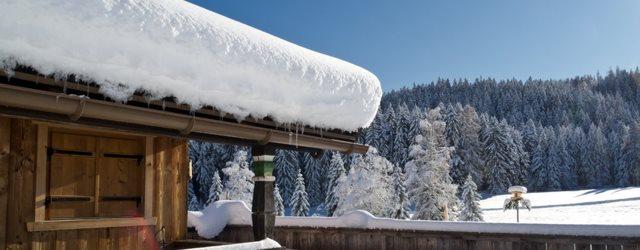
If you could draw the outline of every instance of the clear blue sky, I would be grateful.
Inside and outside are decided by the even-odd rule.
[[[470,78],[483,77],[527,79],[530,75],[536,78],[565,78],[577,75],[603,73],[617,67],[629,69],[640,66],[640,0],[491,0],[443,1],[334,0],[307,1],[300,0],[188,0],[198,5],[313,50],[346,60],[370,70],[380,78],[385,91],[416,83],[430,82],[439,78]]]

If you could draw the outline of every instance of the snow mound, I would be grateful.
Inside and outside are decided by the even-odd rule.
[[[356,210],[344,214],[344,215],[340,216],[339,219],[345,227],[362,228],[367,228],[368,225],[371,220],[377,218],[367,211],[361,210]]]
[[[241,201],[221,200],[210,204],[201,211],[188,211],[188,219],[187,223],[189,227],[194,227],[199,235],[204,238],[213,238],[219,234],[226,226],[228,224],[251,225],[251,210]]]
[[[282,247],[279,243],[274,240],[269,238],[259,241],[243,243],[225,245],[208,247],[196,248],[191,248],[189,249],[206,250],[210,250],[208,249],[215,250],[248,250],[269,249],[273,249]]]
[[[71,0],[67,1],[47,0],[2,0],[0,7],[0,67],[10,70],[18,64],[29,65],[44,74],[66,75],[75,73],[81,79],[98,83],[102,94],[119,101],[125,101],[137,90],[144,90],[153,100],[172,95],[179,102],[191,105],[194,109],[210,105],[224,112],[233,114],[240,119],[249,116],[260,118],[268,116],[281,123],[297,123],[324,128],[334,128],[352,131],[369,125],[377,112],[382,93],[379,80],[370,72],[353,64],[304,48],[182,0]]]

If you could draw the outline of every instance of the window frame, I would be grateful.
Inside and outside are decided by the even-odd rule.
[[[35,180],[35,198],[34,221],[26,223],[29,231],[42,231],[97,228],[132,226],[143,226],[156,225],[158,219],[153,217],[154,179],[154,137],[124,132],[90,128],[80,125],[67,125],[44,122],[33,122],[37,127],[37,140]],[[142,200],[143,211],[142,216],[136,217],[99,217],[83,218],[61,219],[47,219],[47,214],[46,199],[48,195],[48,180],[49,176],[48,169],[49,160],[47,154],[47,150],[50,144],[50,136],[52,131],[81,135],[102,136],[113,138],[117,138],[130,139],[135,138],[141,140],[143,147],[144,160]]]

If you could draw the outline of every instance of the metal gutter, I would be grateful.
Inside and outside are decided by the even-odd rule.
[[[149,109],[105,101],[89,99],[89,98],[27,88],[4,84],[0,84],[0,105],[9,107],[68,116],[68,122],[74,122],[84,118],[89,119],[138,125],[164,129],[174,130],[183,135],[194,133],[206,134],[233,139],[252,141],[261,145],[270,144],[326,150],[334,150],[343,152],[364,153],[368,150],[368,146],[345,141],[294,133],[230,122],[185,115],[153,109]]]

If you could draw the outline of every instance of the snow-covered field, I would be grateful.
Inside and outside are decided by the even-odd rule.
[[[640,186],[616,189],[595,189],[571,191],[529,193],[524,196],[532,202],[532,211],[520,210],[520,221],[526,223],[580,224],[640,224]],[[503,212],[502,207],[504,200],[510,195],[498,195],[482,200],[481,204],[486,222],[516,222],[516,211],[511,209]]]

